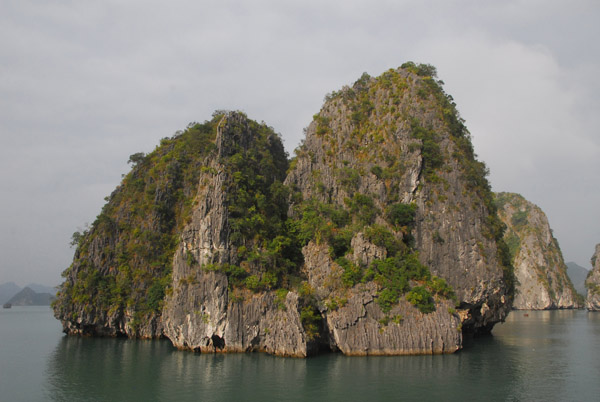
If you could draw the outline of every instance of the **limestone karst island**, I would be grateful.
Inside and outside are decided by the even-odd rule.
[[[348,355],[391,355],[451,353],[461,349],[464,336],[488,333],[505,318],[514,303],[519,308],[573,308],[581,304],[567,276],[560,251],[552,256],[551,275],[517,254],[518,244],[534,250],[542,238],[553,249],[553,238],[543,229],[533,237],[522,231],[521,199],[494,195],[486,178],[486,165],[476,159],[469,135],[451,97],[444,92],[432,66],[409,63],[374,78],[365,74],[352,85],[330,94],[306,130],[306,136],[290,161],[279,136],[269,125],[256,123],[240,112],[215,112],[210,121],[191,124],[183,131],[163,140],[152,153],[131,155],[132,169],[113,192],[90,229],[73,237],[77,245],[72,265],[66,271],[53,310],[67,334],[169,339],[177,348],[203,352],[263,351],[274,355],[303,357],[323,351],[339,351]],[[517,281],[513,262],[521,279],[521,270],[536,269],[533,279]],[[535,278],[550,277],[553,287]],[[532,301],[527,298],[533,293],[545,295]],[[530,219],[546,220],[543,214]]]
[[[498,193],[496,201],[500,218],[506,225],[504,239],[510,251],[517,281],[516,293],[513,303],[513,309],[539,310],[544,309],[563,309],[578,308],[584,306],[583,297],[577,293],[567,273],[567,267],[565,263],[557,241],[553,236],[547,217],[541,209],[518,194],[510,193]]]
[[[592,269],[589,274],[586,280],[585,285],[588,291],[588,296],[586,300],[586,306],[588,310],[593,311],[600,311],[600,244],[596,244],[595,251],[591,259]]]

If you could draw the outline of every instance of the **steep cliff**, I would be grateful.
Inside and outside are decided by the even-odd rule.
[[[432,66],[409,64],[375,78],[364,75],[352,86],[330,95],[306,131],[306,138],[289,164],[280,139],[272,129],[237,112],[218,113],[204,124],[191,124],[188,129],[164,140],[151,155],[132,154],[133,169],[113,193],[91,228],[79,236],[73,264],[66,271],[54,309],[66,333],[136,337],[168,337],[176,347],[203,352],[263,351],[277,355],[307,356],[321,349],[338,350],[351,355],[447,353],[461,349],[463,334],[486,333],[510,310],[513,279],[508,252],[502,239],[503,226],[497,217],[483,163],[476,161],[469,135],[450,97],[444,93]]]
[[[305,356],[312,350],[311,338],[303,327],[302,310],[306,303],[296,292],[288,290],[290,278],[296,274],[302,258],[294,233],[287,223],[288,193],[282,184],[288,164],[281,141],[270,129],[259,126],[239,114],[233,113],[225,116],[219,125],[216,140],[216,157],[211,160],[201,177],[196,198],[198,202],[190,221],[184,228],[173,261],[173,283],[165,301],[163,313],[164,333],[177,347],[205,352],[212,351],[237,352],[258,350],[280,355]]]
[[[593,267],[588,276],[585,283],[588,290],[588,293],[586,301],[586,306],[588,310],[593,311],[600,311],[600,244],[597,244],[593,255],[591,261]]]
[[[183,132],[178,133],[172,138],[165,138],[153,152],[147,155],[139,153],[131,156],[132,170],[107,200],[106,204],[90,228],[74,237],[76,248],[73,263],[63,274],[65,280],[59,289],[58,297],[53,306],[56,317],[62,321],[65,332],[76,334],[140,337],[152,338],[162,336],[161,313],[165,292],[171,283],[172,263],[174,253],[179,241],[179,233],[190,218],[201,173],[214,153],[216,129],[220,116],[216,116],[213,120],[204,124],[192,124]]]
[[[409,63],[398,70],[391,70],[374,79],[365,74],[354,84],[328,96],[324,105],[307,129],[306,140],[298,149],[286,182],[301,194],[293,205],[294,215],[300,222],[300,234],[304,241],[305,273],[319,303],[332,346],[347,354],[397,354],[450,352],[461,348],[462,333],[485,333],[505,317],[509,308],[512,274],[505,248],[500,249],[503,226],[497,219],[486,175],[485,165],[475,160],[469,136],[450,98],[443,92],[432,67]]]
[[[507,226],[504,238],[510,250],[517,282],[513,308],[538,310],[549,309],[579,308],[581,302],[567,274],[567,268],[565,264],[557,241],[553,236],[546,216],[540,208],[517,194],[511,193],[498,193],[496,200],[500,217]]]

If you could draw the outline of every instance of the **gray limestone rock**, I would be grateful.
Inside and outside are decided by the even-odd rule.
[[[580,307],[575,290],[567,273],[567,268],[565,264],[557,241],[554,237],[546,216],[540,208],[517,194],[511,193],[498,193],[497,198],[497,203],[499,207],[499,215],[508,228],[505,234],[505,241],[509,246],[513,260],[517,282],[515,298],[513,304],[513,309],[530,309],[534,310],[576,308]]]
[[[593,267],[588,276],[585,283],[588,290],[588,295],[586,301],[586,306],[589,311],[600,311],[600,244],[596,244],[595,251],[591,259],[592,267]]]
[[[171,292],[167,295],[162,315],[165,336],[171,340],[176,347],[201,352],[238,352],[261,351],[284,356],[306,357],[312,347],[302,326],[300,315],[301,306],[297,293],[289,291],[284,299],[279,299],[274,291],[253,292],[242,289],[232,289],[224,272],[206,270],[212,264],[238,264],[237,257],[232,251],[236,249],[230,240],[231,228],[228,220],[227,199],[227,169],[215,158],[201,177],[197,196],[198,204],[192,215],[191,221],[183,230],[180,243],[174,257]],[[216,139],[217,151],[220,157],[227,156],[231,151],[234,127],[244,127],[246,118],[236,114],[228,114],[219,125]],[[244,148],[252,146],[255,134],[247,127],[235,133],[235,143]]]
[[[430,268],[431,273],[446,280],[456,292],[457,303],[437,297],[435,313],[423,314],[403,298],[386,315],[375,301],[379,285],[371,281],[345,290],[341,278],[343,270],[331,257],[327,246],[310,243],[303,251],[308,279],[320,299],[332,347],[348,354],[405,354],[454,352],[462,347],[462,332],[486,333],[509,312],[511,299],[490,221],[494,213],[486,199],[486,190],[475,188],[464,173],[479,167],[463,138],[457,139],[439,113],[439,98],[423,96],[425,80],[405,70],[397,70],[377,78],[363,77],[351,88],[346,87],[329,98],[308,128],[305,143],[296,151],[297,159],[285,182],[301,190],[304,201],[311,199],[341,207],[348,206],[354,194],[363,194],[371,198],[376,216],[371,223],[382,226],[406,243],[413,241],[421,262]],[[385,249],[369,242],[360,231],[352,239],[349,257],[356,265],[368,266],[373,260],[386,258]],[[416,216],[412,235],[395,228],[385,219],[388,206],[398,202],[416,205]],[[368,100],[358,93],[369,93]],[[430,160],[438,154],[439,161]]]

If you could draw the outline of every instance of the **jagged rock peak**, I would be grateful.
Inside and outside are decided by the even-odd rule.
[[[588,290],[588,295],[586,301],[586,306],[588,310],[593,311],[600,311],[600,244],[596,244],[595,251],[591,259],[592,269],[589,273],[585,283],[586,287]]]
[[[564,262],[558,242],[553,236],[548,220],[544,212],[537,206],[518,194],[502,192],[497,194],[496,199],[500,218],[507,226],[504,237],[510,251],[517,281],[516,292],[512,308],[519,309],[531,309],[535,310],[552,309],[579,308],[583,302],[576,292],[567,273],[567,268]]]

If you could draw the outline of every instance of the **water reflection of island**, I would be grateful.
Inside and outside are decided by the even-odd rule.
[[[51,399],[57,401],[79,401],[156,400],[156,396],[160,389],[161,362],[169,353],[171,347],[169,342],[117,339],[72,337],[64,336],[60,340],[49,360],[47,374]]]
[[[488,395],[491,389],[501,401],[515,396],[515,390],[525,389],[522,377],[524,370],[520,363],[509,357],[511,347],[492,337],[478,340],[465,350],[453,355],[377,357],[347,357],[340,354],[330,354],[307,359],[282,358],[259,354],[202,355],[174,350],[168,341],[152,341],[63,337],[58,343],[48,365],[48,387],[49,399],[57,401],[103,401],[126,400],[161,401],[174,400],[180,401],[193,400],[228,401],[239,400],[283,400],[292,401],[315,400],[396,400],[400,395],[407,400],[460,400],[468,395]]]

